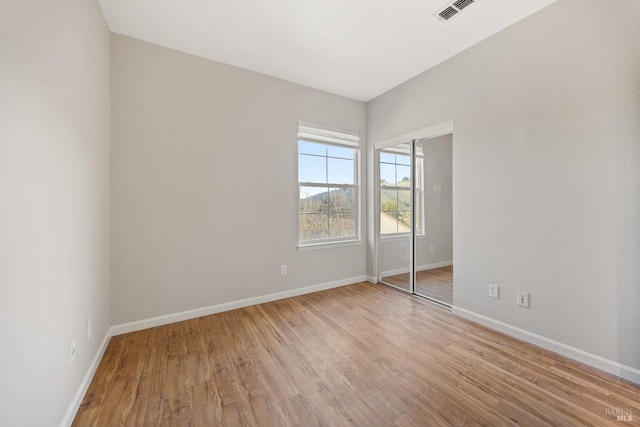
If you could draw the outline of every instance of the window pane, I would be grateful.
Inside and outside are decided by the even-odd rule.
[[[391,212],[396,212],[398,209],[398,190],[382,189],[380,195],[380,201],[381,211],[390,213]]]
[[[308,187],[301,186],[300,189],[300,213],[324,213],[328,212],[328,188]]]
[[[346,189],[336,189],[329,192],[329,212],[333,213],[346,212],[353,212],[354,198],[354,188],[348,188]]]
[[[411,208],[411,193],[409,189],[407,188],[406,190],[402,189],[403,190],[398,190],[398,210],[410,210]]]
[[[411,171],[409,166],[404,166],[398,165],[397,168],[397,175],[398,185],[401,186],[409,188],[410,184]]]
[[[380,152],[380,162],[383,163],[389,163],[394,164],[395,162],[395,154],[384,152]]]
[[[355,150],[351,148],[339,147],[328,145],[327,148],[327,152],[328,156],[341,158],[348,159],[355,159]]]
[[[409,155],[397,154],[396,157],[396,163],[399,165],[410,165],[410,157]],[[409,151],[407,148],[407,152]]]
[[[354,184],[354,160],[346,160],[340,159],[328,158],[328,172],[329,174],[327,182],[337,184]]]
[[[398,144],[384,152],[380,151],[380,162],[379,166],[380,176],[380,232],[387,235],[409,233],[411,228],[411,157],[409,144]],[[420,205],[416,207],[416,233],[424,233],[424,198],[421,191],[423,185],[420,181],[423,177],[423,165],[425,161],[421,158],[417,158],[415,167],[416,181],[416,204]],[[389,187],[398,187],[396,191],[390,190]]]
[[[380,230],[381,234],[393,234],[397,233],[397,220],[394,216],[390,214],[385,212],[380,212]]]
[[[300,228],[299,237],[301,241],[307,241],[324,239],[328,238],[328,214],[312,214],[304,213],[300,215]]]
[[[299,182],[327,183],[326,170],[326,157],[322,157],[299,154],[299,166],[298,177]]]
[[[355,224],[354,217],[352,212],[343,212],[341,213],[335,213],[329,214],[329,229],[331,238],[339,238],[350,237],[355,236]]]
[[[380,163],[380,179],[381,185],[388,185],[395,186],[395,165]]]
[[[410,211],[398,211],[398,232],[401,233],[406,233],[410,232],[410,223],[411,225]]]
[[[304,141],[298,141],[298,152],[302,154],[313,154],[317,155],[326,156],[326,145]]]

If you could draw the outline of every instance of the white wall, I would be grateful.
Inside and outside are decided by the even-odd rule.
[[[366,107],[363,103],[114,34],[112,38],[112,113],[113,117],[112,194],[113,320],[118,324],[349,278],[363,278],[366,274],[366,242],[358,246],[303,252],[297,251],[297,128],[299,120],[360,132],[362,140],[366,140]],[[280,264],[288,264],[288,276],[280,276]]]
[[[459,308],[636,369],[640,368],[640,238],[640,125],[640,1],[620,0],[613,9],[610,2],[594,0],[561,0],[368,103],[369,145],[451,119],[454,123],[453,170],[454,251],[454,302]],[[531,293],[531,309],[518,308],[514,302],[517,289]],[[501,285],[501,299],[494,300],[487,297],[489,282]]]
[[[109,224],[110,220],[109,147],[110,123],[109,32],[96,1],[78,0],[39,1],[33,0],[5,0],[0,15],[0,426],[53,426],[61,422],[110,326],[110,281]],[[69,344],[75,340],[77,349],[76,363],[69,367]],[[93,337],[87,339],[87,322],[90,316],[93,320]]]

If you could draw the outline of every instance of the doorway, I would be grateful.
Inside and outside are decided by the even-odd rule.
[[[380,282],[429,299],[440,304],[451,307],[453,303],[453,218],[452,195],[452,161],[453,135],[451,129],[442,125],[376,145],[375,155],[377,194],[376,208],[377,212],[376,251],[377,277]]]

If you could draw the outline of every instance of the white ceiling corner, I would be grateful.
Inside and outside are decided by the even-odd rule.
[[[480,0],[446,23],[431,16],[445,5],[446,0],[232,0],[99,0],[111,31],[149,42],[362,101],[368,101],[548,5],[557,0]]]

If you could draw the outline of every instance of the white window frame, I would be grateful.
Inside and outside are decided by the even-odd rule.
[[[303,251],[308,250],[357,245],[361,244],[361,183],[361,158],[359,133],[303,122],[299,122],[296,146],[297,153],[296,160],[296,168],[298,177],[297,190],[297,226],[298,250]],[[300,220],[301,216],[300,205],[300,187],[354,188],[353,200],[354,236],[301,241],[300,233]],[[299,177],[299,141],[301,141],[354,149],[354,184],[343,184],[300,182]]]

